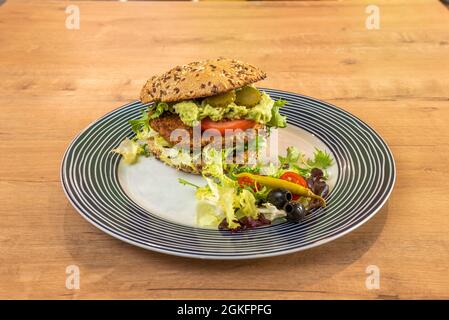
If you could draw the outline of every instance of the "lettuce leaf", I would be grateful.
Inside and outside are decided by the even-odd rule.
[[[144,129],[149,129],[149,119],[148,110],[142,110],[142,113],[141,118],[137,119],[129,120],[128,123],[130,124],[131,128],[132,131],[137,134]]]
[[[271,119],[265,124],[269,127],[281,128],[285,128],[287,126],[286,117],[287,116],[283,116],[279,113],[279,109],[285,105],[287,101],[283,100],[279,100],[275,101],[273,106],[271,109]]]
[[[286,212],[283,210],[278,209],[273,205],[271,203],[265,202],[267,203],[262,204],[261,208],[258,209],[259,213],[263,213],[264,217],[272,221],[276,219],[282,218],[286,217]]]
[[[295,164],[299,161],[301,155],[299,151],[296,147],[290,146],[291,147],[287,147],[287,153],[285,157],[279,156],[278,157],[280,164],[281,167],[288,166]]]
[[[120,144],[117,148],[113,149],[112,151],[121,155],[126,163],[128,164],[132,164],[136,162],[138,158],[138,156],[144,153],[144,147],[137,142],[128,138],[125,138]]]
[[[221,208],[224,212],[229,229],[237,229],[240,225],[236,216],[233,204],[235,203],[235,188],[228,186],[222,186],[218,185],[217,187],[219,198],[217,203]]]
[[[256,205],[256,200],[253,194],[253,193],[246,189],[242,189],[239,194],[237,194],[234,198],[235,204],[233,205],[237,208],[239,208],[237,214],[240,218],[244,216],[250,217],[254,219],[258,219],[258,211]]]
[[[202,173],[207,182],[206,186],[198,188],[195,195],[198,201],[208,201],[208,205],[215,204],[217,210],[213,211],[208,207],[206,212],[197,211],[197,217],[199,216],[208,223],[210,223],[218,221],[218,225],[224,217],[226,220],[229,229],[235,229],[241,226],[237,219],[246,216],[256,219],[258,214],[255,197],[250,191],[239,188],[237,182],[226,175],[223,170],[223,153],[215,149],[211,146],[208,146],[203,149],[203,166]],[[215,212],[216,215],[223,215],[222,219],[212,219],[211,212]],[[196,208],[202,211],[205,205]]]
[[[208,184],[205,186],[197,189],[195,195],[197,199],[202,205],[197,205],[197,220],[203,225],[212,225],[214,222],[216,227],[225,218],[230,229],[234,229],[239,227],[233,204],[235,203],[235,196],[236,188],[232,185],[217,183],[216,184],[212,178],[205,178]],[[216,215],[216,219],[212,219],[212,215]]]
[[[212,202],[206,200],[202,200],[197,202],[196,211],[197,211],[196,218],[197,225],[201,227],[217,227],[224,218],[223,212],[221,212],[217,206]]]
[[[165,112],[169,110],[170,110],[170,106],[167,103],[163,102],[158,102],[158,103],[153,105],[149,110],[151,111],[151,114],[150,119],[155,119],[159,117]]]
[[[224,176],[223,166],[224,167],[223,161],[223,157],[222,152],[217,150],[212,145],[208,145],[202,149],[202,155],[203,165],[202,172],[203,176],[209,176],[214,177],[221,180]]]
[[[309,159],[304,162],[311,168],[315,168],[326,169],[332,165],[333,164],[333,160],[330,154],[325,151],[315,148],[313,159]]]

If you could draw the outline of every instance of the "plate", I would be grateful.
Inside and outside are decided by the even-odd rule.
[[[124,165],[118,155],[111,152],[124,138],[133,136],[127,120],[139,118],[142,110],[147,107],[138,101],[123,106],[103,116],[77,135],[65,152],[61,168],[61,179],[64,191],[75,209],[88,221],[108,234],[131,244],[147,249],[180,256],[208,259],[241,259],[258,258],[285,254],[307,249],[326,243],[344,235],[363,224],[379,211],[388,198],[393,188],[396,176],[395,165],[391,151],[381,137],[360,119],[337,107],[310,97],[272,89],[262,88],[274,99],[286,99],[287,105],[281,109],[281,113],[288,116],[288,128],[279,130],[279,149],[284,150],[287,145],[294,145],[307,154],[313,153],[314,147],[327,150],[335,160],[335,165],[330,170],[330,179],[331,192],[327,199],[328,207],[315,210],[300,224],[280,223],[241,232],[230,232],[196,227],[194,190],[178,183],[177,178],[182,177],[202,184],[200,177],[179,172],[152,158],[142,158],[132,166]]]

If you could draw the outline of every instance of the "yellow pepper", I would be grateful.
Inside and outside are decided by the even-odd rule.
[[[288,190],[294,194],[315,199],[318,199],[321,203],[323,207],[326,207],[326,202],[321,196],[314,194],[311,190],[300,185],[289,181],[267,176],[264,176],[247,173],[241,173],[236,176],[239,177],[247,177],[262,185],[272,188],[284,188]]]

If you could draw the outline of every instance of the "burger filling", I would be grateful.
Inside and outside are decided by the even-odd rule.
[[[211,122],[216,122],[222,127],[225,121],[232,125],[232,120],[248,120],[252,122],[238,122],[243,126],[248,125],[248,123],[264,125],[270,127],[275,127],[284,128],[286,125],[286,120],[284,116],[280,115],[279,108],[284,105],[284,100],[274,101],[266,92],[261,92],[256,88],[252,86],[247,86],[242,88],[214,96],[201,99],[189,100],[173,103],[158,102],[149,107],[150,121],[157,119],[163,115],[174,114],[179,117],[180,122],[173,117],[163,117],[163,121],[162,125],[167,124],[167,127],[172,127],[173,122],[182,127],[193,127],[200,124],[204,119],[209,126]]]
[[[149,149],[169,165],[190,167],[194,173],[199,169],[192,156],[173,146],[178,142],[171,139],[173,130],[184,129],[188,133],[189,137],[193,137],[193,127],[201,124],[201,130],[214,129],[223,135],[230,130],[236,130],[235,139],[248,139],[241,133],[247,129],[276,128],[286,128],[286,117],[279,114],[279,110],[286,102],[282,100],[274,101],[266,92],[260,91],[253,86],[245,86],[245,87],[218,95],[194,100],[188,100],[172,103],[158,102],[154,103],[145,111],[140,119],[130,121],[131,127],[136,134],[132,141],[127,139],[114,151],[123,155],[126,162],[131,163],[135,161],[139,155],[150,153]],[[261,136],[250,143],[257,143],[256,149],[260,149],[266,140]],[[201,147],[210,144],[210,140],[202,138]],[[224,150],[228,153],[234,150]],[[190,144],[194,140],[189,140]]]

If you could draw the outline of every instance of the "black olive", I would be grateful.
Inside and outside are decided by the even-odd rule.
[[[277,188],[279,189],[274,189],[269,192],[267,196],[267,201],[275,206],[277,207],[275,208],[282,209],[285,205],[285,204],[292,200],[292,196],[291,192],[284,188]]]
[[[286,213],[287,214],[286,219],[291,222],[298,223],[303,220],[306,214],[306,210],[302,204],[298,202],[290,202],[285,205],[284,209]]]

